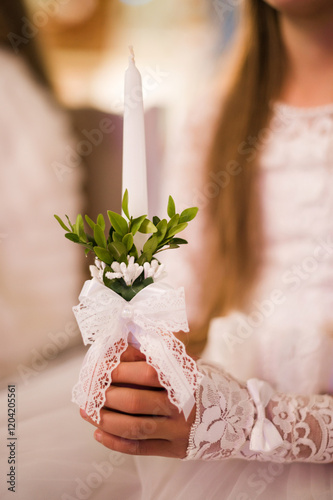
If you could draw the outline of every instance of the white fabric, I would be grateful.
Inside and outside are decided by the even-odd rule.
[[[263,209],[264,243],[260,279],[247,311],[243,312],[236,311],[228,317],[213,320],[204,358],[223,364],[224,369],[240,380],[245,380],[254,377],[267,381],[278,391],[311,394],[333,392],[333,222],[332,218],[333,208],[333,166],[332,159],[333,137],[333,106],[304,110],[278,105],[273,119],[256,151],[261,153],[261,192]]]
[[[333,229],[333,192],[332,188],[333,172],[332,154],[333,134],[333,106],[304,110],[276,104],[273,119],[258,142],[252,146],[254,154],[261,155],[261,193],[264,212],[264,249],[261,276],[248,311],[244,313],[236,311],[226,318],[217,318],[212,322],[204,355],[205,361],[218,363],[226,371],[241,381],[256,378],[269,382],[274,389],[286,393],[313,395],[333,393],[333,309],[332,305],[333,273],[333,248],[331,236]],[[203,498],[237,500],[245,499],[330,500],[333,494],[333,465],[285,463],[276,450],[276,462],[260,463],[263,454],[244,449],[244,455],[255,460],[250,462],[235,459],[215,462],[190,461],[184,462],[171,472],[174,487],[169,484],[167,490],[171,498]],[[295,400],[289,396],[276,399],[277,417],[281,411],[281,423],[286,407],[303,403],[300,414],[306,419],[299,424],[307,434],[306,415],[313,402],[305,399]],[[325,427],[327,438],[331,439],[332,397],[324,396],[326,409],[321,414],[321,428]],[[201,150],[192,142],[189,149],[190,167],[193,172],[203,159]],[[202,128],[215,115],[214,110],[209,117],[200,117],[193,137],[200,138],[206,133]],[[149,481],[148,468],[138,459],[141,482]],[[199,198],[203,190],[197,189],[191,193],[187,191],[186,204]],[[178,265],[176,283],[185,281]],[[295,423],[295,413],[289,411],[289,419]],[[152,487],[162,484],[162,479],[156,479]],[[182,475],[189,479],[185,487],[182,483]],[[167,498],[164,488],[158,500]],[[196,287],[195,281],[188,288],[192,290]],[[295,445],[296,452],[303,447]],[[163,466],[167,467],[168,462],[164,459]],[[285,457],[291,452],[284,450]],[[168,477],[166,468],[163,477]]]
[[[333,228],[332,151],[333,107],[306,111],[278,106],[270,128],[273,134],[253,151],[262,153],[262,192],[265,215],[264,226],[266,239],[261,280],[253,298],[253,312],[266,311],[255,317],[236,312],[227,318],[219,318],[212,322],[205,359],[219,363],[225,371],[242,380],[257,378],[264,380],[283,393],[308,394],[332,393],[332,321],[333,317],[332,296],[333,254],[330,236]],[[253,454],[253,460],[233,459],[210,461],[182,461],[153,457],[125,458],[107,479],[100,478],[85,496],[93,500],[203,500],[331,500],[333,489],[333,465],[329,464],[262,462]],[[19,450],[20,490],[14,497],[18,500],[67,500],[78,497],[75,492],[79,480],[85,483],[96,470],[93,464],[105,461],[109,451],[93,442],[91,426],[81,421],[70,403],[70,390],[79,370],[80,359],[70,366],[65,365],[55,373],[42,374],[29,386],[20,388],[20,446]],[[183,161],[194,170],[204,157],[202,144],[192,142],[188,151],[191,161]],[[211,117],[201,117],[195,135],[197,142]],[[273,291],[282,287],[286,298],[279,303]],[[6,434],[6,415],[2,414],[1,435]],[[310,271],[311,261],[306,259],[317,255],[317,259]],[[1,496],[6,500],[14,496],[8,492]],[[277,115],[288,112],[288,121]],[[179,271],[179,283],[185,279]],[[322,250],[313,253],[318,244]]]
[[[106,397],[105,392],[112,382],[112,371],[119,365],[121,355],[128,347],[128,337],[130,332],[139,344],[139,348],[146,356],[147,362],[156,369],[161,385],[167,390],[170,401],[184,414],[187,419],[195,403],[194,394],[201,378],[194,361],[187,355],[183,344],[172,334],[179,331],[188,332],[184,292],[182,288],[176,290],[163,283],[154,283],[144,288],[128,302],[94,278],[85,282],[79,298],[80,304],[73,308],[85,345],[93,344],[85,357],[78,382],[73,389],[73,402],[77,403],[96,423],[100,422],[100,410],[104,405]]]
[[[0,499],[5,500],[76,500],[91,499],[107,500],[111,498],[116,500],[124,498],[117,494],[113,495],[112,491],[120,489],[122,484],[126,484],[130,497],[135,498],[136,486],[136,466],[126,456],[101,447],[92,437],[92,428],[80,418],[77,406],[70,403],[71,389],[76,380],[82,361],[81,351],[68,360],[52,364],[49,369],[41,372],[28,384],[16,387],[16,419],[17,435],[16,458],[16,488],[15,493],[7,490],[6,475],[9,471],[7,460],[7,391],[1,391],[0,396],[1,420],[0,433],[1,437],[0,470],[1,474],[0,487]]]
[[[328,395],[315,395],[308,397],[276,393],[267,383],[256,379],[250,379],[246,385],[239,382],[228,374],[218,365],[212,365],[200,360],[197,365],[204,376],[197,391],[196,403],[196,417],[191,429],[186,460],[219,460],[234,457],[283,463],[297,461],[303,461],[333,464],[333,397]],[[270,419],[265,416],[265,407],[267,407]]]
[[[265,413],[265,409],[273,395],[274,392],[270,385],[257,379],[249,379],[247,382],[247,388],[252,399],[256,407],[257,413],[255,423],[251,432],[249,447],[251,451],[258,451],[267,452],[272,451],[283,444],[283,440],[280,435],[277,429],[271,421],[266,418]]]
[[[191,430],[186,459],[220,460],[233,456],[240,451],[248,439],[253,427],[255,415],[255,408],[248,391],[226,373],[217,365],[210,365],[198,360],[198,365],[204,377],[197,392],[196,418]]]

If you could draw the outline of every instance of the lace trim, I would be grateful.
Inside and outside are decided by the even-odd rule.
[[[121,338],[117,341],[109,340],[102,342],[105,344],[101,351],[101,345],[94,344],[87,353],[82,366],[77,384],[73,387],[72,396],[72,402],[77,403],[80,407],[84,409],[91,418],[98,423],[100,422],[100,409],[104,406],[106,398],[105,392],[109,388],[112,379],[111,375],[113,370],[118,366],[122,353],[126,350],[128,343],[125,338]]]
[[[218,368],[212,365],[205,365],[199,363],[200,370],[204,376],[197,392],[197,401],[196,418],[190,433],[186,459],[217,460],[234,456],[241,448],[249,437],[250,431],[253,425],[255,410],[254,405],[249,396],[249,392],[236,381]]]
[[[72,401],[84,408],[89,416],[98,423],[100,419],[99,412],[105,402],[105,391],[111,385],[112,372],[120,362],[121,354],[127,349],[129,333],[138,341],[139,349],[146,355],[148,363],[156,369],[161,385],[166,388],[170,401],[188,418],[195,402],[194,394],[202,376],[198,371],[194,360],[187,355],[183,344],[172,333],[182,330],[188,332],[184,292],[183,288],[176,290],[166,285],[153,284],[138,293],[131,301],[127,302],[111,290],[94,279],[86,282],[80,295],[80,304],[73,308],[85,344],[92,344],[85,358],[81,371],[78,384],[73,389]]]
[[[153,335],[140,337],[140,351],[146,355],[146,361],[156,370],[160,384],[167,390],[169,399],[178,409],[183,408],[186,419],[194,405],[194,395],[195,391],[203,376],[198,372],[196,364],[194,360],[186,354],[184,344],[167,331],[159,332],[159,337]],[[185,375],[188,384],[183,384],[183,375]],[[163,347],[161,350],[161,339],[162,338]],[[168,355],[165,354],[168,350]]]
[[[196,418],[190,433],[186,459],[193,459],[216,460],[231,457],[245,458],[251,460],[282,462],[300,461],[304,462],[331,463],[333,459],[333,397],[328,395],[320,395],[308,397],[281,394],[277,393],[272,396],[267,407],[267,417],[283,439],[283,444],[270,452],[254,451],[250,449],[250,441],[254,425],[258,421],[254,408],[254,403],[248,391],[239,383],[227,374],[223,370],[213,366],[200,363],[200,371],[205,375],[197,392],[197,403]]]

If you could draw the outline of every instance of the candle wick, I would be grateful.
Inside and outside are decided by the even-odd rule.
[[[130,58],[133,63],[135,63],[135,59],[134,50],[132,45],[129,46]]]

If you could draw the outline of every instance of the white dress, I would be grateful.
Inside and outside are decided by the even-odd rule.
[[[333,247],[331,237],[333,230],[332,150],[333,138],[333,106],[304,111],[277,105],[261,157],[262,189],[266,242],[264,252],[264,270],[247,317],[236,311],[227,317],[215,319],[212,323],[204,356],[206,360],[215,362],[238,379],[245,380],[254,377],[268,381],[275,389],[285,393],[306,394],[332,393],[333,343],[332,335],[333,325]],[[48,374],[26,389],[21,389],[21,433],[19,463],[21,493],[16,498],[27,500],[87,498],[105,500],[283,500],[330,500],[333,495],[333,464],[269,462],[235,458],[211,461],[195,460],[190,461],[151,457],[129,457],[111,452],[91,440],[93,429],[79,418],[77,409],[68,403],[69,392],[79,368],[79,358]],[[328,439],[332,440],[332,414],[327,413]],[[32,397],[35,406],[28,412],[25,406]],[[13,498],[7,493],[2,498]]]
[[[275,106],[274,116],[256,150],[260,154],[262,203],[264,210],[264,233],[263,266],[261,279],[254,293],[247,316],[237,311],[224,318],[217,318],[212,321],[208,341],[203,358],[218,365],[239,380],[245,381],[254,377],[267,381],[279,392],[300,395],[333,394],[333,218],[333,162],[333,105],[309,109],[300,109],[279,104]],[[235,459],[225,459],[217,461],[174,461],[170,468],[167,458],[155,460],[156,473],[150,468],[153,460],[139,458],[137,463],[145,489],[141,499],[175,499],[248,500],[253,499],[328,500],[333,497],[333,463],[323,464],[250,461]],[[327,416],[327,437],[332,454],[333,413],[331,404]]]

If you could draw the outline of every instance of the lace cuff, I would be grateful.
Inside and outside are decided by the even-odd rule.
[[[235,455],[249,438],[254,423],[255,407],[248,390],[218,367],[198,361],[198,368],[204,376],[196,392],[196,418],[191,430],[186,459],[198,459],[213,460],[231,457]]]
[[[196,392],[196,418],[191,430],[186,459],[218,460],[229,457],[281,462],[302,461],[326,463],[333,461],[333,397],[326,395],[307,397],[288,395],[276,393],[267,383],[256,379],[249,380],[246,386],[237,381],[219,367],[199,361],[198,366],[203,378]]]

